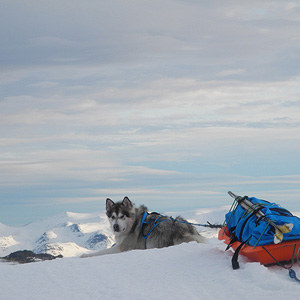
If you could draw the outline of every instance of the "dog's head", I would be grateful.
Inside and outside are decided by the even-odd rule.
[[[134,222],[134,215],[135,209],[133,204],[129,199],[128,197],[124,197],[123,201],[115,203],[110,199],[108,198],[106,201],[106,214],[109,220],[112,230],[113,231],[115,235],[120,235],[129,232]]]

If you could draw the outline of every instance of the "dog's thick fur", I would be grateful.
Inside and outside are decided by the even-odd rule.
[[[174,219],[167,216],[161,216],[155,213],[147,214],[145,222],[141,231],[141,224],[144,213],[149,211],[143,205],[137,208],[133,204],[128,197],[125,197],[122,202],[115,203],[109,199],[106,200],[106,213],[115,236],[116,244],[111,248],[99,251],[95,253],[81,255],[81,257],[87,257],[118,253],[129,250],[138,249],[161,248],[181,244],[181,243],[194,241],[199,243],[204,242],[204,239],[193,226],[189,224],[181,217]],[[163,220],[160,224],[156,226],[146,239],[143,236],[147,235],[152,228],[154,220],[158,218],[159,216],[159,222]]]

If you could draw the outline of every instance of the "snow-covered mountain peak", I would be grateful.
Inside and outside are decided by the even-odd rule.
[[[69,212],[65,212],[65,215],[68,219],[76,221],[79,220],[83,220],[97,216],[95,215],[97,214],[87,213],[79,213]]]
[[[24,226],[18,227],[8,227],[4,225],[0,226],[0,257],[5,256],[15,251],[24,249],[33,251],[37,253],[48,253],[56,256],[60,254],[65,257],[76,256],[90,251],[103,249],[111,246],[114,242],[105,213],[79,213],[65,212],[40,220],[35,221]]]

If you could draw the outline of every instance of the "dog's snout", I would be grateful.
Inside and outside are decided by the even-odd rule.
[[[119,232],[120,230],[120,228],[118,224],[114,224],[113,227],[113,228],[115,232]]]

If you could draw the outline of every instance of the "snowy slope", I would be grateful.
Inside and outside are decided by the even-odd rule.
[[[137,300],[144,299],[196,299],[211,300],[226,299],[242,300],[255,299],[273,300],[280,299],[299,299],[300,285],[288,277],[287,271],[277,267],[267,268],[257,263],[250,263],[240,259],[241,269],[233,271],[231,267],[231,253],[224,251],[224,245],[215,238],[211,238],[207,244],[190,243],[168,248],[147,250],[136,250],[125,253],[82,259],[75,257],[21,265],[1,264],[0,280],[1,284],[0,295],[0,300],[90,300],[100,299],[104,300],[123,299]],[[300,273],[298,266],[295,270]]]
[[[83,253],[95,250],[103,249],[111,246],[113,242],[112,235],[108,225],[107,219],[104,213],[98,214],[83,214],[67,212],[34,222],[24,226],[15,228],[6,226],[2,224],[0,226],[0,257],[6,256],[12,252],[19,250],[31,250],[37,253],[48,253],[53,255],[57,255],[61,254],[65,257],[77,256]]]
[[[0,300],[53,300],[126,299],[134,300],[141,299],[233,299],[257,299],[272,300],[288,298],[293,299],[298,299],[300,290],[300,284],[289,278],[287,271],[279,267],[265,267],[257,263],[252,263],[241,257],[239,258],[241,269],[232,271],[231,262],[232,253],[224,251],[225,245],[217,239],[217,229],[200,228],[201,233],[208,239],[206,244],[191,243],[162,249],[138,250],[117,254],[82,259],[77,257],[73,257],[21,265],[1,262],[0,280],[1,284],[0,295]],[[0,227],[1,231],[6,234],[6,245],[11,244],[5,251],[9,251],[22,245],[37,247],[37,237],[41,237],[47,232],[43,239],[63,244],[73,243],[82,248],[78,253],[70,246],[73,256],[82,251],[89,251],[86,242],[91,236],[105,232],[109,237],[107,222],[103,214],[78,214],[66,213],[19,228]],[[227,208],[221,208],[216,210],[203,209],[198,211],[184,212],[180,214],[192,221],[218,223],[222,222]],[[297,265],[293,268],[300,276],[300,269]],[[17,242],[21,244],[12,244]]]

